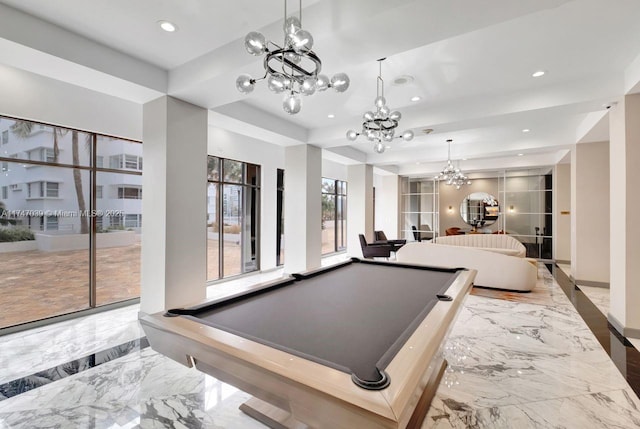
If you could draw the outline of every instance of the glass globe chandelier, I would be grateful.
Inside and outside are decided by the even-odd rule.
[[[307,96],[331,88],[341,93],[348,89],[350,82],[349,77],[344,73],[335,74],[330,80],[325,74],[320,74],[322,67],[321,59],[312,51],[313,41],[312,35],[302,28],[302,0],[299,3],[299,17],[287,16],[287,0],[284,4],[284,41],[282,46],[266,40],[265,36],[258,32],[249,32],[245,38],[245,47],[248,52],[256,57],[265,54],[264,61],[265,75],[261,78],[255,79],[247,74],[240,75],[236,81],[236,88],[245,95],[252,92],[257,81],[266,79],[269,90],[277,94],[284,93],[283,106],[284,111],[292,115],[297,113],[301,110],[302,104],[301,95]]]
[[[379,64],[379,75],[377,79],[377,95],[374,101],[376,108],[376,112],[368,111],[364,113],[363,117],[364,121],[362,125],[362,129],[359,133],[354,130],[347,131],[346,136],[348,140],[355,141],[359,135],[364,135],[369,141],[374,142],[374,151],[380,154],[384,152],[387,147],[385,142],[389,142],[396,138],[401,138],[407,141],[413,140],[414,134],[411,130],[404,131],[401,136],[395,136],[395,131],[401,118],[401,113],[397,111],[392,111],[386,104],[386,100],[384,96],[384,82],[381,75],[381,68],[382,62],[387,58],[382,58],[378,60]]]
[[[448,159],[447,164],[440,173],[433,178],[439,181],[444,181],[448,185],[455,186],[458,190],[464,185],[471,185],[471,180],[460,170],[459,165],[456,169],[451,161],[450,150],[452,139],[447,139],[448,147]]]

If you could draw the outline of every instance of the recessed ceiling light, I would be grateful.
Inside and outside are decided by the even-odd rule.
[[[540,77],[544,75],[545,75],[546,72],[544,70],[540,70],[535,72],[532,74],[532,77]]]
[[[422,99],[421,98],[420,96],[415,96],[410,99],[412,102],[416,102]]]
[[[333,114],[328,114],[328,115],[327,117],[331,119],[335,118],[335,115]]]
[[[393,80],[393,84],[397,86],[405,85],[410,83],[414,80],[413,76],[407,75],[402,75],[397,77]]]
[[[468,159],[466,158],[462,158],[462,161],[466,161]]]
[[[526,133],[530,132],[530,129],[524,128],[526,129],[522,129],[523,134],[524,133]]]
[[[521,153],[518,153],[517,156],[522,156],[525,154]]]
[[[176,25],[168,21],[160,20],[162,21],[158,21],[159,26],[165,31],[168,32],[174,32],[178,29]]]

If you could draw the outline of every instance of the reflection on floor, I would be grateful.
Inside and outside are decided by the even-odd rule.
[[[566,264],[556,263],[557,267],[561,269],[566,275],[567,277],[571,278],[571,268],[570,264]]]
[[[610,290],[607,288],[588,286],[580,285],[576,285],[592,302],[602,313],[605,317],[608,315],[610,306]]]
[[[477,295],[469,296],[444,352],[450,364],[422,428],[627,428],[640,426],[639,400],[548,271],[541,266],[540,287],[546,290],[547,303],[527,302],[527,293],[508,300]],[[248,395],[195,370],[186,368],[156,353],[148,347],[10,398],[0,401],[0,428],[72,427],[117,428],[149,427],[160,428],[256,428],[265,427],[238,411],[238,406]],[[123,339],[142,335],[135,319],[138,309],[134,306],[0,338],[2,378],[13,380],[96,351],[124,343]]]

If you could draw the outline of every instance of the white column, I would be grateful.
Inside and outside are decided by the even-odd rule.
[[[571,164],[567,163],[555,165],[553,177],[554,182],[553,203],[554,223],[553,228],[554,234],[554,249],[553,254],[555,259],[559,262],[570,262],[572,258],[571,255]]]
[[[277,217],[276,208],[277,189],[276,185],[277,177],[277,168],[270,166],[261,166],[262,182],[261,181],[260,227],[259,231],[260,237],[260,270],[267,271],[276,268],[276,226],[278,221]]]
[[[175,307],[191,304],[206,298],[206,204],[207,110],[167,96],[163,96],[143,106],[143,151],[144,156],[143,181],[142,281],[141,294],[141,313],[152,313]]]
[[[298,145],[285,148],[285,185],[284,189],[285,217],[284,235],[285,239],[285,272],[290,273],[299,272],[319,267],[321,263],[321,184],[322,158],[321,149],[310,145]]]
[[[361,164],[348,166],[347,173],[348,178],[347,182],[347,253],[352,256],[357,257],[363,257],[359,239],[359,234],[364,234],[368,242],[373,241],[373,170],[372,165]]]
[[[571,257],[572,276],[577,284],[608,287],[609,279],[609,192],[609,142],[592,143],[579,144],[572,150],[571,169],[571,244]]]
[[[640,313],[638,309],[640,302],[640,270],[638,266],[640,261],[640,225],[638,221],[640,210],[640,200],[638,196],[640,187],[640,127],[640,94],[626,95],[616,106],[612,107],[609,113],[610,119],[610,231],[611,239],[610,263],[611,269],[609,322],[623,335],[640,339]]]
[[[400,229],[399,217],[400,205],[400,190],[399,192],[400,183],[399,176],[395,175],[378,176],[378,182],[380,186],[376,187],[375,215],[375,221],[374,230],[383,230],[389,239],[394,239],[403,238]]]

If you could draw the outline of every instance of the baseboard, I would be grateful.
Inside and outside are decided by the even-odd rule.
[[[627,338],[640,339],[640,328],[632,328],[626,327],[621,323],[609,312],[607,316],[608,321],[614,328],[619,333],[623,336]]]
[[[96,307],[81,310],[34,321],[29,322],[0,329],[0,336],[6,335],[37,328],[60,322],[69,320],[94,314],[132,305],[140,303],[140,297],[112,303]]]
[[[585,280],[574,280],[574,283],[578,286],[582,285],[583,286],[587,286],[610,289],[610,283],[606,282],[601,282]]]
[[[609,312],[607,315],[607,319],[610,325],[611,324],[617,332],[624,336],[624,326]]]

